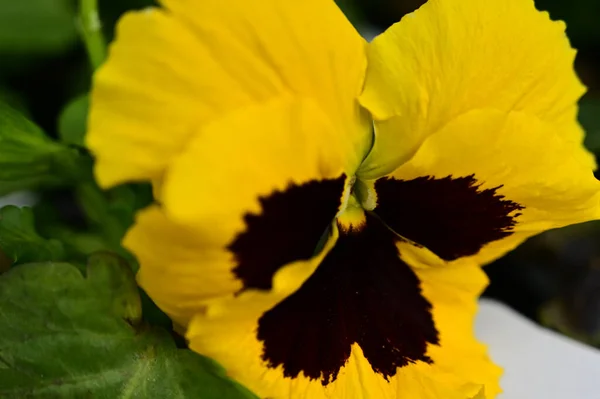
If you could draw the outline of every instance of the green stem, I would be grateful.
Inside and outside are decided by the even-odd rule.
[[[106,57],[106,44],[104,38],[98,13],[98,9],[97,0],[80,0],[79,18],[81,35],[82,35],[90,61],[93,68],[95,70],[101,65]]]

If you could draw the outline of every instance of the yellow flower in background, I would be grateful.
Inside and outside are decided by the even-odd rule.
[[[504,254],[529,237],[547,229],[599,218],[600,183],[593,177],[594,159],[582,146],[583,133],[576,120],[578,100],[585,90],[571,68],[575,54],[565,37],[564,25],[537,11],[532,0],[431,0],[367,45],[331,0],[286,1],[162,0],[163,7],[124,16],[108,60],[95,77],[88,141],[97,158],[96,173],[100,184],[106,187],[133,180],[153,181],[157,203],[142,212],[124,242],[140,260],[138,280],[151,297],[185,332],[191,348],[220,362],[231,375],[263,398],[346,398],[459,399],[496,397],[500,372],[472,333],[477,298],[488,281],[479,266]]]

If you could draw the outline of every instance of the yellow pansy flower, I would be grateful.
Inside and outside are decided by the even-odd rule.
[[[529,237],[547,229],[599,218],[600,183],[593,177],[594,159],[582,146],[583,133],[576,120],[578,100],[585,90],[572,70],[574,56],[562,24],[537,11],[532,0],[431,0],[367,45],[331,0],[228,0],[162,0],[162,7],[128,14],[122,19],[108,60],[95,76],[88,141],[97,158],[96,175],[104,187],[142,179],[153,182],[157,203],[141,212],[124,242],[140,259],[139,283],[185,332],[191,348],[220,362],[231,376],[263,398],[360,398],[443,399],[493,398],[499,391],[499,371],[472,333],[477,298],[488,281],[479,266],[504,254]]]

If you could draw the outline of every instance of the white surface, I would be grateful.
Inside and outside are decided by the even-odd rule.
[[[32,206],[36,202],[36,198],[34,194],[29,192],[15,192],[0,198],[0,208],[7,205],[14,205],[22,207],[23,206]]]
[[[481,307],[476,323],[477,336],[489,346],[493,359],[506,370],[501,383],[504,391],[497,399],[600,399],[600,351],[574,341],[536,325],[504,305],[488,300],[480,300]]]

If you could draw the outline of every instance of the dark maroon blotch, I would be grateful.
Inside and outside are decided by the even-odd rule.
[[[428,176],[405,181],[391,178],[382,178],[375,183],[378,200],[375,212],[390,228],[403,237],[427,248],[443,259],[450,261],[462,257],[476,254],[486,244],[506,237],[510,235],[520,213],[512,213],[524,209],[522,205],[506,199],[496,191],[501,187],[481,190],[473,174],[466,177],[454,178],[450,176],[438,179]]]
[[[290,184],[286,190],[278,191],[259,199],[262,210],[261,214],[245,214],[246,230],[237,236],[228,248],[235,256],[237,267],[232,271],[243,283],[244,288],[270,289],[274,273],[283,266],[293,261],[309,259],[313,256],[320,239],[334,220],[341,203],[346,177],[343,175],[337,179],[316,180],[301,184]]]
[[[299,290],[260,317],[257,336],[264,344],[263,358],[271,368],[282,366],[286,377],[297,377],[302,371],[309,379],[320,379],[323,385],[333,382],[349,358],[352,344],[358,344],[375,372],[387,378],[395,375],[398,368],[417,361],[432,361],[425,355],[428,343],[438,344],[438,334],[431,315],[431,304],[421,295],[420,282],[410,267],[400,259],[396,243],[398,237],[387,229],[375,216],[367,215],[366,224],[358,231],[342,232],[335,246],[322,262],[316,271]]]

